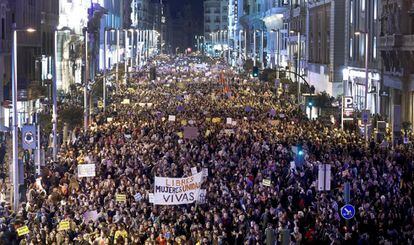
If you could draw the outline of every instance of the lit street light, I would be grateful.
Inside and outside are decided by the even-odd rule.
[[[17,53],[17,32],[26,32],[31,33],[37,31],[33,28],[21,29],[16,29],[16,24],[13,24],[12,51],[12,90],[13,126],[12,132],[13,150],[12,164],[13,170],[13,207],[16,212],[18,210],[19,202],[19,177],[18,156],[18,128],[17,97]]]
[[[356,36],[360,36],[364,35],[365,37],[365,81],[365,86],[364,101],[365,99],[364,108],[366,110],[368,110],[368,78],[368,60],[369,54],[368,56],[369,42],[369,33],[367,32],[363,32],[359,31],[354,33]],[[364,131],[366,146],[368,146],[368,130],[367,125],[368,124],[364,123]]]
[[[104,59],[103,84],[103,110],[105,113],[106,109],[106,93],[107,75],[107,54],[108,30],[110,33],[114,33],[115,31],[115,29],[111,28],[109,29],[105,29],[104,34]]]
[[[53,160],[56,161],[57,159],[57,116],[58,118],[57,111],[57,66],[58,68],[57,61],[57,45],[58,33],[61,32],[67,33],[70,32],[70,28],[65,27],[57,31],[56,29],[54,32],[54,59],[53,80],[52,89],[53,105],[52,122],[53,126],[52,131],[53,139],[52,147],[53,145]]]
[[[298,85],[298,89],[297,100],[298,106],[301,102],[301,84],[299,78],[297,74],[300,74],[300,68],[301,70],[300,64],[301,56],[300,58],[301,48],[301,34],[299,30],[297,33],[298,36],[296,37],[298,38],[297,41],[298,48],[297,53],[297,71],[296,78]],[[292,30],[289,32],[293,34],[296,32]]]

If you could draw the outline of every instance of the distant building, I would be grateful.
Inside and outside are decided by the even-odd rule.
[[[374,15],[379,23],[378,31],[380,35],[379,37],[378,48],[380,52],[381,62],[380,68],[381,74],[381,87],[375,91],[379,95],[381,100],[380,109],[381,113],[389,118],[393,131],[399,131],[402,127],[402,122],[407,122],[414,123],[414,5],[413,1],[404,1],[400,0],[392,1],[387,1],[373,0],[374,4],[378,7],[378,12]]]
[[[229,22],[229,0],[204,0],[204,36],[207,43],[210,47],[214,39],[216,44],[223,44],[224,40],[227,35]]]
[[[49,0],[0,0],[0,7],[2,22],[1,29],[0,64],[0,73],[2,77],[1,96],[0,94],[2,104],[6,99],[11,100],[11,58],[12,36],[12,27],[14,22],[17,29],[25,29],[30,27],[36,29],[35,33],[18,32],[17,39],[17,65],[18,75],[17,79],[18,85],[18,120],[20,125],[31,120],[31,116],[34,112],[34,104],[28,92],[28,88],[30,84],[39,83],[44,73],[51,73],[51,56],[54,46],[53,42],[54,38],[53,33],[57,25],[59,5],[57,1]],[[2,107],[0,111],[0,125],[10,126],[10,115],[8,109]]]
[[[345,20],[345,48],[346,52],[345,59],[345,68],[343,72],[344,87],[345,95],[353,96],[355,106],[358,110],[362,110],[368,108],[372,114],[380,112],[379,90],[381,81],[380,70],[380,58],[378,50],[378,41],[380,33],[379,27],[378,0],[346,0],[345,11],[346,15]],[[365,58],[368,57],[368,90],[366,91]],[[368,38],[368,50],[366,50],[366,38]],[[364,97],[366,92],[368,101]]]
[[[154,21],[152,14],[152,4],[153,4],[151,0],[132,0],[132,5],[131,3],[132,8],[131,13],[131,26],[140,29],[144,30],[145,29],[152,29],[153,27],[153,19]]]
[[[199,15],[201,13],[197,13],[192,9],[192,5],[188,2],[190,1],[185,2],[182,8],[177,12],[171,14],[171,20],[172,38],[171,43],[173,53],[178,52],[183,53],[186,49],[194,47],[195,39],[195,35],[198,35],[201,27],[202,29],[202,25],[196,21],[194,21],[195,15]]]
[[[307,45],[308,49],[307,54],[307,75],[308,83],[315,87],[316,92],[326,92],[332,96],[336,97],[343,94],[343,73],[345,58],[345,11],[342,10],[345,8],[345,0],[339,0],[333,1],[330,0],[322,2],[309,2],[307,6],[308,17],[307,26]]]

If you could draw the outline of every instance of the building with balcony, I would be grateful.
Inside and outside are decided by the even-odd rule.
[[[378,17],[381,21],[379,30],[380,34],[378,46],[382,60],[381,64],[382,78],[383,83],[380,92],[382,103],[381,112],[388,117],[393,126],[393,131],[398,132],[401,128],[401,122],[414,122],[414,3],[410,1],[394,0],[396,1],[381,1]]]

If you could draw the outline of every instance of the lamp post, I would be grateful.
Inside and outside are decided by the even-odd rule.
[[[256,66],[256,61],[257,63],[256,58],[256,30],[253,30],[253,56],[254,62],[253,60],[254,66]]]
[[[52,142],[53,148],[53,160],[56,161],[57,159],[57,116],[58,118],[57,111],[57,71],[58,67],[57,62],[58,58],[57,49],[58,51],[57,46],[58,42],[57,41],[59,32],[63,32],[67,33],[70,32],[70,28],[65,27],[57,31],[56,29],[54,32],[54,59],[53,80],[52,90],[53,104],[52,122],[53,126],[52,130],[53,138],[53,144]]]
[[[301,69],[300,65],[301,55],[301,34],[299,30],[297,33],[297,43],[298,47],[297,54],[297,65],[296,67],[297,71],[296,78],[298,85],[297,102],[299,106],[301,102],[301,84],[297,74],[300,74],[300,69]],[[290,33],[295,33],[295,31],[291,30]]]
[[[369,32],[355,32],[355,35],[360,36],[364,35],[365,37],[365,89],[364,98],[365,102],[364,105],[364,109],[368,111],[369,107],[368,106],[368,84],[369,80],[368,73],[368,69],[369,53],[368,55],[369,49]],[[368,139],[367,124],[364,124],[364,130],[366,146],[368,145]]]
[[[87,89],[89,77],[88,58],[88,32],[86,28],[84,30],[85,50],[85,66],[84,73],[85,71],[84,78],[84,133],[85,135],[88,128],[88,93]]]
[[[139,32],[140,34],[140,30],[137,29],[135,30],[137,35],[136,42],[137,47],[135,57],[135,70],[136,68],[136,71],[139,66],[140,55],[139,46],[138,46],[140,41],[139,36],[140,38]]]
[[[239,50],[237,58],[238,56],[239,60],[242,56],[242,34],[243,30],[239,30],[238,39],[238,48]]]
[[[276,46],[275,53],[275,61],[276,69],[278,69],[280,64],[279,63],[280,46],[280,31],[278,28],[277,30],[275,29],[270,30],[276,34],[275,45]]]
[[[244,33],[244,59],[247,60],[247,30],[245,30]]]
[[[21,29],[17,29],[15,24],[13,24],[12,51],[12,85],[13,121],[12,137],[13,147],[12,161],[13,177],[13,207],[16,212],[18,210],[19,202],[19,178],[18,155],[18,127],[17,98],[17,84],[18,86],[17,77],[17,32],[26,32],[31,33],[37,31],[33,28]]]
[[[110,33],[114,33],[115,31],[116,30],[111,28],[109,29],[105,29],[104,34],[104,59],[103,84],[103,110],[105,113],[106,109],[106,93],[107,75],[107,54],[108,36],[108,30]]]
[[[265,31],[261,30],[261,45],[259,51],[260,49],[260,56],[261,68],[264,69],[264,53],[263,55],[264,51],[264,32]]]

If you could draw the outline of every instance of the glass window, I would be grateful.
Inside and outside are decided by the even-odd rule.
[[[350,38],[350,42],[349,46],[350,44],[349,51],[349,55],[351,59],[353,56],[353,38]]]
[[[373,39],[373,58],[376,59],[377,57],[377,39],[375,36]]]
[[[365,11],[365,0],[361,0],[361,11]]]
[[[351,1],[350,4],[350,23],[353,23],[353,1]]]

